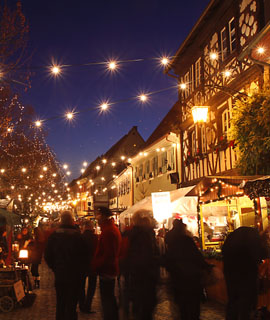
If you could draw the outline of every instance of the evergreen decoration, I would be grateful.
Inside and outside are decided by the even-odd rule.
[[[245,183],[244,190],[245,194],[249,196],[250,199],[254,199],[260,197],[264,197],[268,198],[270,195],[270,178],[268,179],[263,180],[249,181]]]
[[[263,175],[270,174],[270,94],[270,89],[265,89],[261,91],[253,94],[252,96],[243,98],[235,102],[235,106],[233,110],[232,125],[230,133],[231,139],[234,140],[240,152],[240,156],[238,162],[238,166],[243,175],[257,175],[261,174]]]

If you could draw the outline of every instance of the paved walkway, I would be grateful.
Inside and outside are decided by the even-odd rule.
[[[10,312],[8,313],[0,313],[0,320],[55,320],[55,303],[56,305],[54,286],[53,288],[54,278],[53,273],[48,268],[44,262],[40,265],[41,282],[40,289],[33,291],[37,294],[34,304],[30,307],[23,307],[19,306]],[[166,293],[166,291],[161,289],[159,292],[159,302],[156,309],[155,320],[174,320],[170,310],[170,302]],[[209,302],[202,304],[201,320],[224,320],[224,309],[222,306]],[[102,318],[99,295],[99,290],[97,290],[93,301],[92,308],[97,313],[88,315],[78,312],[78,320],[84,320],[88,319],[95,320],[101,320]]]

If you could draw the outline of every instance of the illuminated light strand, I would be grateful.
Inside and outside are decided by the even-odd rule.
[[[149,97],[152,95],[158,94],[167,91],[178,88],[177,87],[177,85],[176,85],[150,92],[144,93],[142,93],[136,96],[134,96],[130,98],[120,100],[112,102],[108,102],[108,101],[102,103],[98,108],[102,111],[106,111],[109,107],[110,106],[118,104],[136,100],[141,100],[139,101],[144,102],[148,101]],[[64,118],[71,120],[73,119],[75,114],[80,114],[86,112],[88,112],[94,109],[93,107],[89,107],[75,112],[73,110],[72,115],[71,117],[71,112],[66,113],[64,116],[54,116],[47,119],[38,120],[34,123],[36,127],[41,127],[43,123],[52,120]],[[69,113],[69,118],[68,116]]]

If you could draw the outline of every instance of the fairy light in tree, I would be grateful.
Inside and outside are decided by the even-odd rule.
[[[83,163],[84,168],[85,167],[86,167],[88,163],[85,161]]]
[[[9,132],[12,132],[12,129],[11,128],[7,128],[8,133]]]
[[[1,169],[0,172],[3,173],[5,172],[5,169]]]
[[[121,160],[125,160],[126,157],[125,156],[121,156]]]
[[[43,172],[44,170],[46,172],[48,169],[45,165],[43,168]]]
[[[39,179],[43,179],[44,176],[42,175],[38,176],[41,178]]]
[[[68,176],[72,174],[70,173],[72,172],[68,171],[66,173]]]
[[[96,167],[97,172],[99,169],[100,171],[100,166],[99,165],[97,166]]]
[[[117,163],[113,162],[111,163],[112,167],[115,167],[117,165],[115,164]]]
[[[106,159],[102,159],[102,161],[105,165],[107,162],[107,160]]]
[[[64,164],[63,167],[65,170],[68,169],[68,165],[66,164]]]
[[[81,173],[84,173],[85,171],[86,170],[82,168],[81,171]]]
[[[55,177],[58,175],[55,173],[53,173],[52,176]]]
[[[130,158],[128,158],[128,162],[131,163],[132,159]]]
[[[26,168],[22,168],[21,170],[24,174],[27,170]]]

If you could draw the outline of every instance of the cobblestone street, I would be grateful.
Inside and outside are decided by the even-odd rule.
[[[0,313],[0,320],[55,320],[55,293],[53,284],[54,280],[53,273],[48,269],[47,265],[43,262],[40,267],[41,279],[41,289],[35,290],[36,296],[34,303],[31,307],[25,307],[17,306],[15,309],[8,313]],[[173,320],[173,317],[170,311],[170,303],[165,291],[161,289],[159,292],[159,301],[155,315],[155,320]],[[224,319],[224,309],[222,306],[208,302],[203,304],[202,305],[201,320],[219,320]],[[99,297],[99,290],[97,290],[93,302],[92,309],[97,312],[94,314],[88,315],[78,312],[79,316],[79,320],[89,319],[98,320],[102,319]]]

